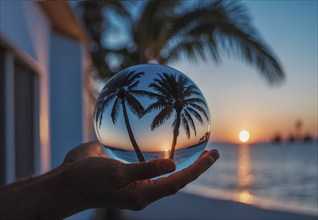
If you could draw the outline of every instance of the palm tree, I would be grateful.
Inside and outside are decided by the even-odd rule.
[[[179,0],[169,1],[112,1],[86,1],[79,4],[79,15],[83,18],[83,22],[91,34],[94,44],[91,49],[95,63],[102,77],[107,78],[125,67],[154,60],[162,64],[167,64],[185,57],[192,61],[209,59],[219,63],[223,54],[234,57],[256,67],[269,83],[277,83],[282,81],[285,77],[282,67],[271,50],[262,39],[253,25],[246,9],[242,3],[234,1],[222,1],[218,0],[212,1],[183,1]],[[126,38],[118,38],[117,44],[113,41],[109,44],[104,38],[115,32],[125,33]],[[114,20],[120,20],[120,22],[110,22]]]
[[[301,140],[302,138],[302,131],[301,133],[303,122],[302,124],[302,120],[298,119],[297,121],[296,119],[295,125],[296,131],[296,135],[295,135],[297,140]]]
[[[125,123],[128,133],[131,142],[133,146],[139,161],[146,161],[137,143],[132,130],[129,119],[126,104],[133,113],[140,118],[143,116],[145,110],[144,108],[135,96],[139,96],[141,97],[149,95],[146,91],[136,89],[139,83],[139,79],[145,72],[140,72],[132,71],[128,73],[124,73],[118,76],[112,80],[108,83],[109,86],[101,92],[100,97],[97,101],[95,113],[96,116],[95,119],[96,126],[100,127],[102,122],[104,109],[108,107],[112,103],[113,103],[111,112],[111,116],[113,124],[116,124],[119,114],[121,107]]]
[[[105,19],[105,12],[110,12],[116,13],[117,17],[121,16],[128,20],[129,14],[127,10],[123,6],[121,2],[117,0],[109,0],[105,1],[101,0],[95,0],[93,1],[87,0],[85,1],[79,1],[76,5],[76,11],[85,26],[85,28],[88,32],[90,37],[90,44],[89,46],[94,66],[98,71],[98,73],[107,73],[111,72],[109,65],[105,62],[105,58],[111,51],[107,49],[103,46],[103,33],[109,31],[111,26],[110,19]],[[113,75],[106,75],[109,77]]]
[[[202,124],[204,123],[201,114],[202,114],[209,120],[208,116],[205,110],[201,105],[207,106],[204,100],[200,98],[200,93],[197,87],[190,83],[188,79],[180,75],[178,76],[171,74],[163,73],[163,75],[158,74],[159,78],[153,80],[155,81],[148,86],[156,92],[152,93],[152,97],[156,98],[156,101],[148,106],[144,112],[147,113],[154,111],[160,111],[154,118],[151,124],[151,130],[153,130],[161,125],[174,115],[174,120],[172,124],[173,130],[173,138],[169,158],[173,159],[178,136],[179,136],[179,130],[181,123],[188,138],[190,138],[190,127],[191,127],[196,137],[196,128],[192,115]]]

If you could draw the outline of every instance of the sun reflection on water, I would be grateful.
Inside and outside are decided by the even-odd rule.
[[[165,159],[169,159],[169,156],[170,152],[168,148],[167,147],[164,151],[164,155],[163,158]]]
[[[238,166],[237,173],[237,186],[238,192],[237,197],[236,199],[240,202],[249,204],[253,203],[254,197],[254,196],[251,192],[250,186],[252,185],[254,181],[254,177],[251,172],[251,168],[250,151],[249,145],[240,145],[239,152]]]

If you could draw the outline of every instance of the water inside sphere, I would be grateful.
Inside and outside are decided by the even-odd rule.
[[[163,65],[155,64],[143,64],[130,67],[119,72],[108,81],[100,93],[95,107],[94,118],[94,125],[96,136],[110,157],[126,163],[130,163],[139,162],[162,158],[169,158],[174,160],[177,166],[177,170],[183,169],[193,163],[201,154],[205,148],[210,136],[210,115],[206,100],[199,89],[192,80],[178,70]]]

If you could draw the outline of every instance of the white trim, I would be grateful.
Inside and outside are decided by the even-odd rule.
[[[5,85],[5,123],[5,153],[6,151],[5,160],[5,183],[7,184],[15,181],[15,155],[14,112],[14,70],[15,62],[21,63],[32,71],[36,76],[34,82],[35,83],[34,92],[35,97],[34,102],[34,146],[34,171],[36,175],[47,171],[50,167],[50,150],[48,120],[49,110],[48,81],[48,73],[39,62],[37,62],[34,58],[17,46],[6,37],[4,33],[0,32],[0,42],[5,48]],[[44,103],[42,103],[44,99]]]
[[[83,142],[86,142],[90,140],[90,128],[92,127],[91,123],[92,119],[91,113],[90,98],[88,93],[90,88],[89,81],[90,80],[88,75],[91,64],[89,57],[86,52],[84,47],[81,48],[82,58],[82,94],[83,100],[82,104],[83,114],[82,118],[83,122]]]
[[[4,99],[5,105],[5,135],[5,167],[6,171],[5,182],[7,184],[13,182],[15,179],[15,130],[14,125],[15,127],[14,118],[14,79],[14,57],[12,51],[6,51],[4,56],[5,58],[5,72],[4,70],[5,78],[5,95]]]
[[[39,86],[40,80],[38,75],[36,75],[33,80],[33,86],[34,84],[33,91],[33,102],[34,100],[33,107],[33,116],[34,122],[33,120],[34,138],[34,147],[33,145],[34,153],[34,166],[33,168],[34,172],[38,174],[41,173],[41,155],[40,136],[40,128],[39,130],[40,122],[39,118],[40,114],[40,106],[39,99],[40,101]]]
[[[0,32],[0,43],[2,43],[4,47],[12,53],[16,59],[15,60],[21,61],[34,71],[35,73],[40,75],[40,76],[45,72],[42,66],[30,55],[26,52],[24,51],[20,48],[16,46],[15,45],[5,34],[5,33]]]

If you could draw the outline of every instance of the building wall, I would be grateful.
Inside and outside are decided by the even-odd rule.
[[[5,43],[9,48],[10,56],[7,56],[7,62],[12,57],[21,59],[39,75],[39,121],[38,134],[39,136],[35,154],[36,173],[40,173],[49,170],[50,166],[50,147],[49,126],[49,104],[48,100],[49,94],[49,75],[48,68],[51,28],[48,21],[36,3],[25,1],[0,1],[0,35],[1,41]],[[9,125],[13,123],[10,118],[10,113],[6,119],[10,121],[7,124],[6,147],[6,160],[7,169],[11,169],[14,170],[14,162],[12,158],[14,153],[14,142],[12,132],[14,132],[14,127]],[[7,172],[6,182],[10,182],[14,181],[14,177],[13,172]],[[7,80],[6,85],[8,90],[12,89]],[[8,110],[12,110],[13,106],[6,106]],[[11,78],[12,73],[6,72]],[[11,94],[8,91],[7,100]]]
[[[5,58],[1,61],[13,64],[14,58],[19,58],[34,70],[38,75],[39,84],[38,93],[38,125],[37,129],[38,137],[38,141],[35,154],[35,168],[36,174],[43,173],[58,165],[62,162],[65,155],[70,149],[84,141],[88,138],[87,113],[85,106],[87,101],[84,97],[83,75],[89,61],[82,45],[79,41],[71,39],[53,31],[49,20],[35,1],[0,1],[0,42],[5,48],[6,53]],[[7,68],[5,71],[5,93],[5,127],[6,131],[5,138],[5,167],[6,171],[5,182],[8,183],[15,181],[14,153],[14,118],[11,112],[14,110],[13,95],[9,92],[14,90],[13,85],[13,68]],[[95,211],[89,210],[67,218],[70,219],[87,219]]]
[[[82,94],[83,88],[83,80],[81,76],[84,76],[83,63],[84,57],[82,45],[77,41],[65,37],[55,33],[53,33],[51,37],[50,64],[50,107],[51,141],[52,163],[53,167],[58,166],[63,160],[68,151],[77,145],[83,142],[83,100]]]
[[[39,76],[39,122],[38,131],[39,135],[38,142],[39,147],[36,153],[36,173],[42,173],[61,163],[65,155],[71,148],[84,141],[83,128],[84,128],[83,101],[83,85],[84,61],[85,55],[80,42],[69,38],[53,31],[49,21],[46,16],[36,2],[26,1],[0,1],[0,40],[8,46],[13,55],[23,59],[25,63],[32,67]],[[7,168],[13,170],[12,153],[14,146],[14,141],[7,140],[5,145],[12,145],[5,148],[9,149],[6,156],[7,162]],[[15,181],[12,172],[8,172],[7,182]],[[8,123],[11,130],[14,132],[14,128]],[[12,139],[12,135],[6,139]]]

